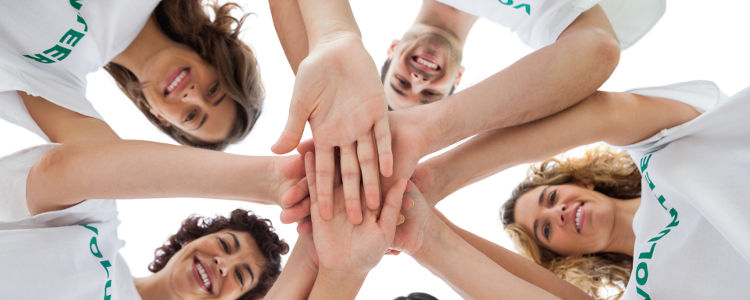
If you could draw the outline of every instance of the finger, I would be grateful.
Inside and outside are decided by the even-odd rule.
[[[395,256],[400,254],[400,251],[399,250],[389,249],[386,251],[386,255],[393,255]]]
[[[280,203],[283,208],[287,208],[292,206],[298,203],[308,197],[309,193],[309,189],[307,181],[307,178],[303,178],[294,185],[285,191],[282,195],[280,199]]]
[[[414,202],[412,198],[408,197],[405,197],[402,203],[402,211],[406,211],[410,209],[414,206]]]
[[[313,152],[315,149],[314,144],[314,140],[312,139],[307,139],[309,140],[302,141],[297,147],[297,149],[298,153],[303,154],[307,152]]]
[[[362,223],[362,216],[360,196],[360,174],[359,163],[354,145],[340,147],[340,156],[341,172],[346,209],[349,222],[356,225]]]
[[[374,132],[377,145],[381,174],[386,177],[390,177],[393,173],[393,158],[391,140],[391,135],[387,116],[375,123]]]
[[[406,184],[406,179],[398,179],[394,184],[387,193],[386,198],[380,216],[380,226],[387,228],[395,228],[401,208],[402,204],[403,195]]]
[[[297,84],[296,83],[292,98],[287,121],[284,129],[276,142],[271,149],[275,154],[283,154],[292,151],[299,143],[302,137],[306,123],[311,113],[311,110],[307,104],[309,100],[305,98],[309,93],[299,93]]]
[[[303,235],[312,233],[312,223],[309,217],[304,219],[297,223],[297,231],[299,235]]]
[[[362,175],[362,181],[365,192],[366,205],[370,209],[375,210],[379,208],[380,204],[380,186],[379,181],[380,177],[378,171],[377,158],[371,134],[366,136],[359,139],[357,143],[357,153]]]
[[[305,164],[306,174],[308,174],[307,183],[310,196],[311,219],[319,220],[320,215],[317,193],[316,192],[316,182],[315,175],[316,177],[315,162],[315,155],[312,151],[305,154]]]
[[[333,191],[335,166],[333,148],[320,147],[316,147],[315,162],[315,166],[314,170],[316,179],[315,187],[317,191],[317,200],[319,205],[321,218],[327,221],[333,219]]]
[[[309,198],[305,198],[305,199],[301,201],[297,204],[293,206],[283,209],[280,215],[281,222],[285,224],[289,224],[300,221],[302,219],[310,216],[310,207],[311,203]]]

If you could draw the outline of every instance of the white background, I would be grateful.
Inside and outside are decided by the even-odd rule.
[[[622,54],[619,67],[601,89],[615,91],[699,79],[714,80],[729,96],[750,84],[750,59],[748,4],[744,1],[713,1],[681,0],[668,2],[667,12],[649,34]],[[120,236],[128,244],[121,250],[135,276],[148,276],[147,265],[153,258],[153,250],[178,228],[181,220],[193,213],[204,215],[224,214],[238,207],[249,209],[273,221],[279,233],[291,246],[296,238],[295,225],[282,225],[278,220],[280,208],[231,201],[197,199],[119,200],[121,225]],[[280,133],[285,122],[293,85],[293,76],[275,35],[267,3],[263,1],[237,1],[249,12],[255,13],[247,21],[242,38],[255,50],[258,57],[267,94],[263,112],[253,131],[244,142],[229,148],[228,152],[249,155],[272,155],[269,149]],[[455,193],[439,204],[439,209],[458,225],[501,245],[513,248],[499,224],[498,209],[525,173],[526,166],[519,166],[498,174]],[[441,299],[455,299],[460,298],[449,287],[406,255],[386,256],[369,275],[359,294],[359,299],[390,299],[416,291],[427,292]],[[467,68],[459,91],[502,69],[530,51],[510,31],[480,18],[470,34],[465,47],[463,65]],[[353,0],[351,4],[363,35],[364,43],[378,65],[385,59],[387,47],[394,38],[398,38],[411,23],[420,5],[416,0],[385,0],[375,1]],[[122,138],[151,140],[169,143],[174,143],[150,125],[146,120],[120,92],[104,71],[89,75],[88,97],[105,119]],[[0,156],[44,141],[24,130],[0,120],[0,131],[3,137],[0,147]],[[447,257],[445,263],[453,263]]]

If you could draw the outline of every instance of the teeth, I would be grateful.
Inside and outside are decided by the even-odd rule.
[[[196,268],[202,280],[205,287],[208,288],[210,287],[210,282],[207,275],[206,271],[201,264],[196,264]]]
[[[580,231],[581,228],[580,223],[581,209],[580,205],[576,212],[575,220],[575,224],[578,231]]]
[[[437,64],[431,62],[424,59],[420,57],[418,57],[417,60],[417,62],[426,66],[434,70],[437,69]]]
[[[181,81],[187,74],[187,70],[183,70],[173,81],[173,82],[168,85],[167,88],[167,92],[171,92]]]

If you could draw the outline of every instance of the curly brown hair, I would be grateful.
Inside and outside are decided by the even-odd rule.
[[[253,237],[265,259],[265,268],[255,287],[237,299],[244,300],[261,299],[269,290],[281,272],[281,255],[286,254],[289,249],[288,244],[279,239],[273,228],[270,220],[257,217],[251,212],[241,209],[237,209],[231,212],[230,217],[218,216],[211,218],[193,215],[184,220],[178,232],[170,237],[164,245],[156,249],[153,262],[149,264],[148,269],[152,272],[156,273],[165,267],[172,256],[180,250],[186,244],[205,235],[211,234],[226,229],[230,229],[249,233]]]
[[[585,291],[598,300],[606,298],[601,287],[607,287],[617,292],[612,298],[619,299],[624,292],[623,287],[627,285],[632,267],[632,256],[616,253],[598,253],[570,256],[562,256],[549,249],[540,246],[528,232],[515,223],[514,214],[515,205],[520,196],[539,186],[546,185],[579,184],[591,184],[596,191],[613,198],[625,200],[641,197],[641,175],[636,165],[626,152],[613,150],[606,147],[597,147],[586,151],[582,157],[552,158],[530,168],[528,176],[514,189],[510,198],[504,204],[501,211],[502,222],[506,231],[511,237],[516,247],[522,254]]]
[[[230,14],[240,6],[234,3],[219,5],[214,1],[204,5],[201,0],[164,0],[153,10],[157,23],[166,35],[174,41],[185,45],[196,51],[198,55],[210,65],[216,68],[220,83],[225,89],[228,96],[233,99],[236,106],[236,115],[235,122],[227,137],[220,142],[206,142],[189,135],[175,126],[165,126],[150,111],[150,105],[141,90],[141,85],[133,72],[120,65],[111,62],[104,67],[115,80],[120,89],[127,95],[152,124],[181,144],[207,149],[222,150],[229,144],[242,140],[251,130],[261,111],[264,94],[256,59],[252,51],[238,36],[247,14],[238,19]],[[210,8],[214,13],[213,21],[206,12],[205,7]]]

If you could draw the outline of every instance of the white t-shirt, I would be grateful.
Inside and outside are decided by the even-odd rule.
[[[26,0],[22,1],[1,1],[0,6],[3,16],[0,20],[0,34],[3,38],[0,48],[0,117],[25,128],[47,139],[29,115],[16,90],[44,98],[51,102],[80,114],[100,119],[100,115],[86,99],[85,94],[87,82],[85,76],[99,69],[127,47],[141,30],[159,1],[155,0],[126,1],[122,0],[88,1],[75,0],[65,1]]]
[[[650,138],[626,147],[642,174],[642,203],[633,220],[633,228],[636,235],[633,268],[624,299],[747,299],[750,295],[750,212],[750,202],[746,190],[750,181],[750,120],[746,117],[750,109],[750,88],[728,98],[722,93],[714,83],[703,81],[694,81],[662,87],[634,90],[633,93],[672,99],[688,103],[703,113],[691,121],[662,131]]]
[[[119,223],[115,200],[88,200],[67,209],[30,216],[26,203],[26,180],[32,166],[45,152],[57,146],[53,144],[27,149],[0,159],[0,208],[0,253],[0,299],[103,299],[107,300],[124,299],[141,299],[135,287],[132,277],[124,259],[117,251],[124,246],[124,242],[118,239],[117,230]]]
[[[597,4],[601,6],[608,18],[616,34],[622,49],[626,49],[637,41],[655,25],[665,12],[665,0],[514,0],[436,0],[465,12],[485,18],[509,28],[518,35],[521,40],[532,48],[537,49],[554,43],[558,37],[579,15]]]

